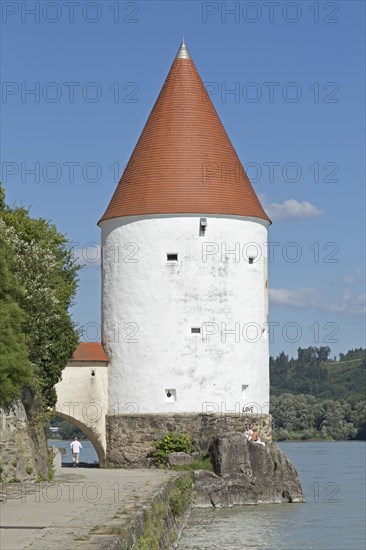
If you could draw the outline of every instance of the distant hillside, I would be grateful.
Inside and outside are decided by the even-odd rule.
[[[350,397],[365,399],[366,389],[366,349],[350,350],[346,355],[340,353],[340,361],[329,360],[330,348],[309,348],[305,349],[299,348],[297,359],[290,358],[282,352],[277,358],[270,358],[271,395],[278,396],[285,393],[302,394],[309,394],[319,398],[340,399],[346,399]]]
[[[328,381],[329,385],[328,392],[332,392],[332,397],[337,398],[346,398],[355,394],[361,394],[365,399],[366,387],[366,360],[364,356],[363,358],[353,359],[327,363],[324,365],[328,371]]]
[[[311,347],[306,349],[298,348],[298,358],[290,358],[282,352],[275,358],[270,357],[271,391],[271,413],[273,417],[273,434],[275,439],[334,439],[338,440],[355,439],[366,439],[366,350],[362,349],[351,350],[346,354],[341,354],[338,361],[329,359],[330,347],[315,348]]]

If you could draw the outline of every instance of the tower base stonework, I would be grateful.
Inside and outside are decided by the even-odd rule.
[[[140,414],[106,415],[107,454],[106,465],[112,467],[141,468],[149,466],[149,454],[154,450],[153,443],[169,432],[179,432],[189,435],[193,443],[198,443],[202,439],[225,434],[229,432],[244,432],[245,426],[249,425],[260,434],[261,440],[267,443],[272,442],[271,431],[272,416],[268,414],[208,413],[177,413],[155,414],[140,413]]]

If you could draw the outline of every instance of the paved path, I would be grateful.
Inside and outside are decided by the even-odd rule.
[[[170,479],[178,473],[161,470],[140,470],[104,469],[79,468],[71,471],[63,469],[62,477],[50,483],[30,484],[7,484],[2,487],[2,500],[0,507],[1,526],[0,535],[0,550],[74,550],[78,545],[76,541],[86,540],[92,528],[104,525],[115,517],[130,513],[149,501],[152,495]]]

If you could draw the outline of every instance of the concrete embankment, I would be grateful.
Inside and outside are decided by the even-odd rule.
[[[70,473],[63,470],[62,477],[52,482],[36,484],[3,484],[1,495],[1,530],[0,547],[5,550],[97,550],[139,548],[163,548],[168,548],[173,545],[184,523],[186,511],[190,504],[192,483],[190,477],[181,473],[163,470],[106,470],[79,468]]]

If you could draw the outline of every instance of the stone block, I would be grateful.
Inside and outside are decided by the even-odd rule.
[[[168,455],[167,462],[168,466],[176,466],[180,465],[189,464],[192,462],[192,458],[189,454],[182,452],[173,452],[175,453],[171,453]]]
[[[59,449],[53,446],[52,448],[53,464],[54,475],[58,477],[62,475],[62,455]]]

